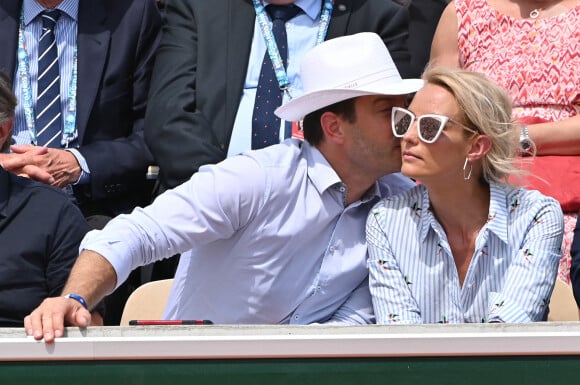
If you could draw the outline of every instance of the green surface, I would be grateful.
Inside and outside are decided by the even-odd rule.
[[[442,384],[451,385],[544,384],[548,385],[580,384],[580,357],[575,356],[551,357],[481,357],[459,358],[394,358],[263,360],[175,360],[153,361],[88,361],[66,362],[0,362],[0,385],[46,385],[57,384],[102,385],[119,384],[128,385],[191,384],[234,385],[250,384],[254,385],[267,384],[317,385],[326,384],[338,385],[345,384],[367,385],[376,384]]]

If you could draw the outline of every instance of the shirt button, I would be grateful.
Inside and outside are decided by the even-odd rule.
[[[339,189],[340,192],[343,193],[347,190],[346,189],[344,186],[341,186]]]
[[[332,245],[329,249],[330,254],[331,253],[334,253],[335,249]]]
[[[300,316],[297,314],[295,314],[294,317],[295,320],[299,320]]]

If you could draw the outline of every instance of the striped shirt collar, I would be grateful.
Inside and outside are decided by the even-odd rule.
[[[23,0],[24,25],[28,25],[42,12],[47,10],[35,0]],[[69,16],[73,20],[78,22],[78,16],[79,0],[64,0],[54,9],[58,9]]]
[[[488,219],[486,224],[481,231],[488,231],[494,234],[504,243],[508,245],[508,233],[509,219],[508,217],[513,209],[517,209],[517,197],[520,190],[516,190],[508,196],[504,185],[495,183],[490,183],[490,201]],[[421,229],[421,238],[424,242],[430,230],[431,229],[437,233],[442,230],[430,209],[430,204],[428,192],[426,188],[422,185],[422,201],[417,203],[412,208],[419,217],[423,218]],[[438,237],[442,238],[441,233]]]

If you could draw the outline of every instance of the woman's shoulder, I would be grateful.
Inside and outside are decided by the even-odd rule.
[[[555,212],[557,214],[561,213],[560,203],[555,198],[545,195],[539,191],[517,186],[499,184],[494,187],[503,190],[506,196],[506,204],[508,205],[511,214],[519,214],[524,216],[535,215],[537,212],[546,210]]]
[[[410,189],[388,197],[382,199],[374,206],[373,210],[397,210],[402,208],[409,207],[413,206],[416,202],[421,202],[427,194],[425,186],[421,185],[416,185]]]

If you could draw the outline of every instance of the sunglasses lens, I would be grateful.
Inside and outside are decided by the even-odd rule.
[[[442,127],[442,120],[432,117],[423,117],[420,119],[419,126],[420,134],[425,141],[430,142],[434,141]]]
[[[394,114],[393,121],[394,132],[397,137],[401,137],[407,132],[410,127],[412,123],[413,118],[410,114],[405,111],[400,110],[396,110]]]

